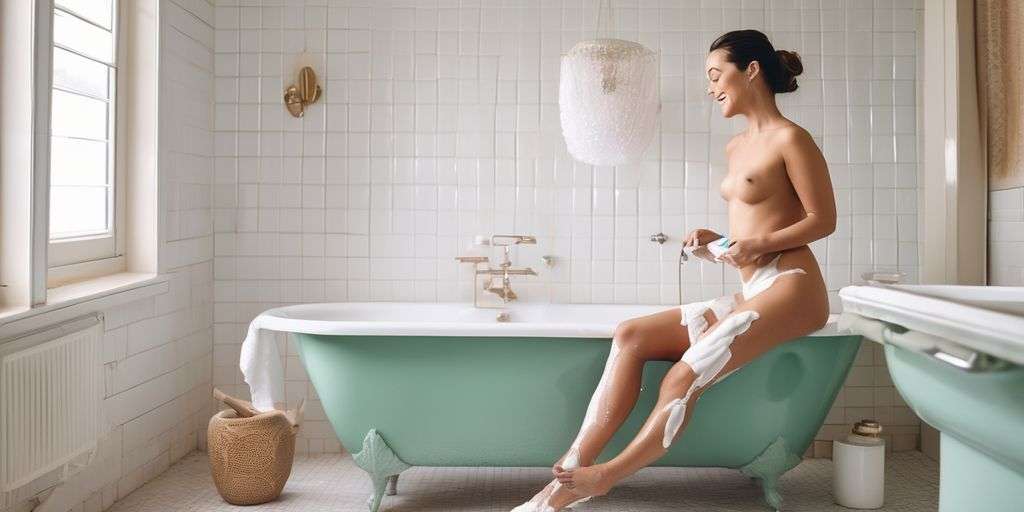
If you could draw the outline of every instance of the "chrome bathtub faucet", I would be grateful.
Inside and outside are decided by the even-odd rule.
[[[503,304],[517,299],[516,293],[511,289],[511,276],[538,275],[531,267],[516,268],[511,266],[510,251],[512,246],[523,244],[536,244],[536,237],[529,235],[492,235],[490,239],[478,240],[478,245],[489,245],[493,247],[503,247],[502,259],[497,268],[490,267],[488,256],[458,256],[454,259],[460,262],[474,264],[474,307],[501,307],[481,305],[478,300],[477,276],[487,276],[481,288],[500,297]]]

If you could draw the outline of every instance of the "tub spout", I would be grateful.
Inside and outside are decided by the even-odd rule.
[[[502,266],[501,268],[495,269],[482,269],[477,271],[477,274],[491,277],[484,284],[483,289],[499,296],[505,303],[518,299],[517,294],[512,290],[511,283],[511,276],[522,275],[537,275],[535,271],[528,267],[524,268],[513,268],[509,266]],[[500,284],[495,282],[500,276]]]

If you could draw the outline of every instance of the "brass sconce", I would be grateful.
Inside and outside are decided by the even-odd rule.
[[[319,98],[321,94],[321,88],[317,83],[317,78],[314,71],[311,67],[307,66],[300,69],[298,83],[290,86],[285,90],[284,97],[285,106],[291,115],[295,117],[302,117],[306,106],[316,102]]]

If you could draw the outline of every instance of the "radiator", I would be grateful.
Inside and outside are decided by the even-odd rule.
[[[0,342],[0,492],[12,491],[66,464],[73,459],[95,449],[101,428],[101,406],[103,397],[102,330],[101,318],[95,315],[74,320],[37,332]]]

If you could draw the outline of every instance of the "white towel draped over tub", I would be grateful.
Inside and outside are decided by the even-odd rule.
[[[275,337],[275,332],[334,335],[339,334],[356,334],[345,327],[344,317],[339,315],[338,320],[323,320],[300,316],[304,311],[315,310],[316,306],[324,305],[315,305],[292,306],[270,309],[260,314],[250,323],[246,337],[242,344],[239,364],[245,380],[249,387],[253,406],[260,411],[268,411],[274,409],[274,404],[285,402],[284,383],[284,367]]]
[[[260,411],[267,411],[274,408],[274,402],[283,401],[284,395],[283,385],[284,375],[282,364],[274,333],[267,330],[266,321],[268,317],[261,313],[250,324],[246,337],[242,343],[240,359],[240,368],[244,376],[245,382],[249,385],[253,406]]]

